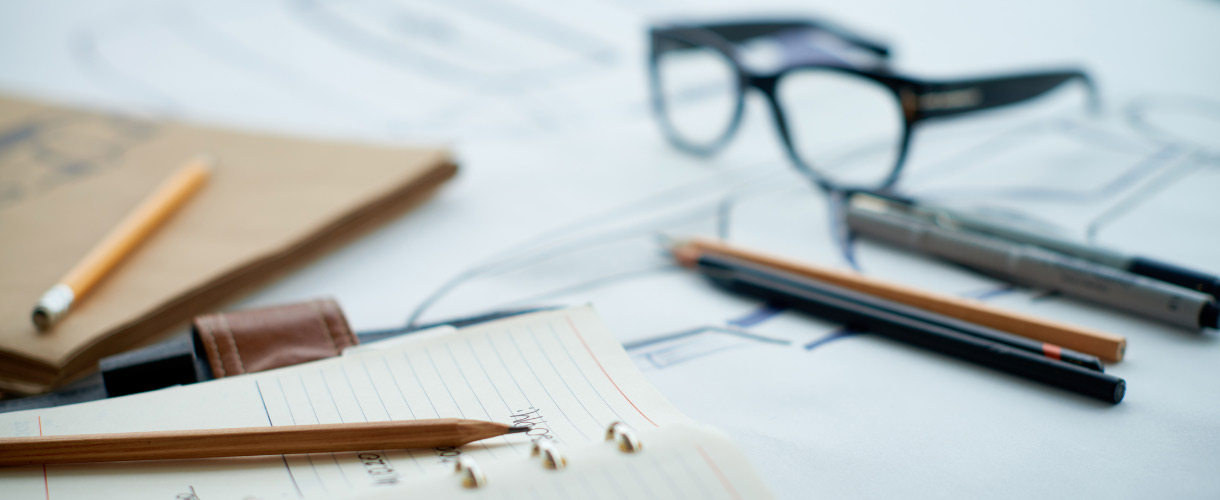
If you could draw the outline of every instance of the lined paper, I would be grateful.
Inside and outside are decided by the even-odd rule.
[[[586,444],[571,449],[559,447],[568,465],[560,470],[545,470],[538,458],[520,459],[476,460],[487,482],[486,486],[473,490],[462,488],[459,475],[454,472],[360,495],[357,500],[393,500],[408,494],[422,498],[450,498],[460,494],[465,498],[488,500],[607,499],[619,498],[696,500],[711,499],[730,500],[772,498],[772,494],[742,454],[728,439],[713,429],[683,424],[677,424],[641,433],[642,451],[630,454],[619,451],[615,443]]]
[[[342,357],[256,374],[75,406],[0,415],[0,431],[10,436],[31,435],[40,419],[45,435],[201,428],[273,426],[454,417],[515,423],[532,427],[528,435],[510,435],[470,444],[460,449],[387,450],[231,459],[47,466],[45,482],[41,466],[0,470],[6,499],[83,498],[165,499],[170,498],[288,498],[334,494],[392,485],[435,473],[447,474],[458,454],[485,460],[527,457],[532,439],[551,439],[565,447],[600,442],[604,428],[615,420],[643,429],[687,420],[649,385],[589,307],[529,315],[403,342],[389,349],[358,350]]]

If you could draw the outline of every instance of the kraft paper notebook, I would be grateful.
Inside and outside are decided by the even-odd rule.
[[[184,324],[192,316],[214,308],[415,205],[455,173],[456,167],[447,152],[299,139],[93,113],[0,97],[0,277],[0,392],[38,393],[94,370],[100,358],[135,347]],[[210,153],[217,161],[211,179],[47,334],[38,334],[29,317],[36,300],[160,182],[192,156]]]
[[[590,306],[525,315],[457,330],[447,327],[347,349],[340,357],[191,385],[67,406],[0,414],[0,437],[365,422],[453,417],[495,421],[530,427],[529,433],[504,435],[455,448],[401,450],[387,449],[255,457],[10,467],[0,468],[0,483],[6,499],[160,500],[174,498],[218,500],[301,498],[354,499],[459,498],[457,492],[481,498],[772,498],[769,488],[735,445],[723,434],[694,424],[649,383]],[[630,426],[641,444],[637,453],[624,453],[605,439],[606,428],[615,421]],[[452,470],[460,459],[477,463],[487,479],[482,488],[464,489]],[[539,457],[530,457],[532,444],[546,442],[567,460],[565,469],[543,470]]]

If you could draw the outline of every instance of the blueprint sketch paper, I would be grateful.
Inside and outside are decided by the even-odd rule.
[[[1216,497],[1220,438],[1220,338],[1183,332],[1036,290],[1021,290],[957,267],[845,235],[832,202],[786,164],[761,101],[747,99],[747,116],[734,142],[715,158],[693,159],[667,146],[648,114],[643,32],[648,20],[743,13],[804,13],[826,17],[892,42],[898,68],[918,75],[954,77],[1082,63],[1100,85],[1103,109],[1099,116],[1084,115],[1079,94],[1057,95],[1051,108],[1014,109],[919,130],[901,192],[1010,218],[1069,235],[1212,272],[1220,272],[1220,234],[1209,230],[1220,210],[1220,68],[1205,49],[1220,45],[1220,9],[1213,1],[1033,2],[987,5],[967,1],[705,4],[578,1],[543,7],[535,2],[296,2],[11,2],[0,7],[0,88],[7,91],[238,126],[389,141],[443,140],[457,148],[465,174],[422,209],[242,302],[246,307],[336,294],[356,330],[428,322],[504,307],[593,302],[640,367],[682,411],[731,433],[781,497],[802,498],[814,482],[831,497],[901,497],[1078,495],[1141,498],[1154,491],[1179,497]],[[993,304],[1128,336],[1128,359],[1106,370],[1129,381],[1125,402],[1109,408],[1043,387],[725,294],[666,261],[655,241],[657,234],[721,235],[736,243],[948,293],[988,299]],[[437,82],[419,54],[448,46],[458,67],[495,59],[477,54],[478,45],[441,45],[491,21],[512,32],[502,47],[552,43],[533,67],[507,55],[485,87]],[[808,420],[822,427],[789,440]],[[183,68],[209,77],[180,78]]]
[[[520,317],[453,332],[440,331],[387,349],[362,350],[337,358],[245,376],[63,408],[18,412],[0,416],[0,433],[7,436],[126,432],[199,428],[254,427],[436,418],[465,418],[506,422],[532,427],[526,435],[507,435],[456,448],[428,450],[385,450],[244,458],[16,467],[0,469],[0,487],[6,499],[39,498],[80,498],[165,499],[186,493],[217,499],[327,497],[367,488],[390,486],[408,479],[450,471],[454,457],[526,459],[532,439],[551,439],[563,447],[602,442],[605,426],[618,420],[641,430],[688,421],[649,386],[589,306]]]

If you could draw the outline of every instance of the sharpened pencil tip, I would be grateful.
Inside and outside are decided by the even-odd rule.
[[[510,427],[506,432],[506,434],[520,433],[527,432],[532,428],[529,427]]]
[[[664,250],[671,251],[688,246],[694,242],[697,238],[690,237],[676,236],[665,233],[657,233],[655,236],[658,243]]]
[[[662,242],[662,246],[679,265],[686,267],[695,267],[695,266],[703,252],[699,248],[694,245],[694,239],[688,238],[679,238],[663,236]]]

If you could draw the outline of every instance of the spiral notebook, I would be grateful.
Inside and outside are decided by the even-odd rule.
[[[451,474],[406,483],[391,489],[375,490],[350,500],[401,500],[409,490],[411,498],[530,499],[610,499],[681,498],[706,500],[763,499],[774,497],[765,483],[728,437],[712,428],[687,424],[674,424],[663,428],[639,433],[628,427],[617,425],[608,429],[605,442],[587,445],[570,450],[544,442],[536,443],[530,457],[489,461],[463,459],[456,464]]]
[[[453,417],[498,421],[531,428],[528,433],[506,435],[455,448],[420,450],[385,449],[261,457],[37,466],[0,468],[5,500],[85,498],[103,500],[342,498],[386,492],[400,498],[447,498],[414,493],[413,487],[444,493],[455,487],[469,494],[529,498],[580,498],[576,488],[599,488],[612,480],[625,494],[601,494],[603,498],[631,497],[630,492],[656,490],[655,498],[676,497],[668,488],[690,493],[686,498],[767,498],[765,486],[727,438],[697,427],[650,384],[590,307],[580,307],[521,316],[456,330],[449,327],[347,350],[341,357],[181,387],[68,406],[0,414],[0,436],[28,436],[337,423]],[[604,442],[607,426],[618,421],[641,445],[638,453],[617,452],[619,441]],[[486,474],[485,488],[462,488],[452,472],[463,459]],[[533,444],[546,443],[549,456],[566,458],[566,468],[536,470],[544,454],[530,458]],[[551,490],[521,486],[530,481]]]

